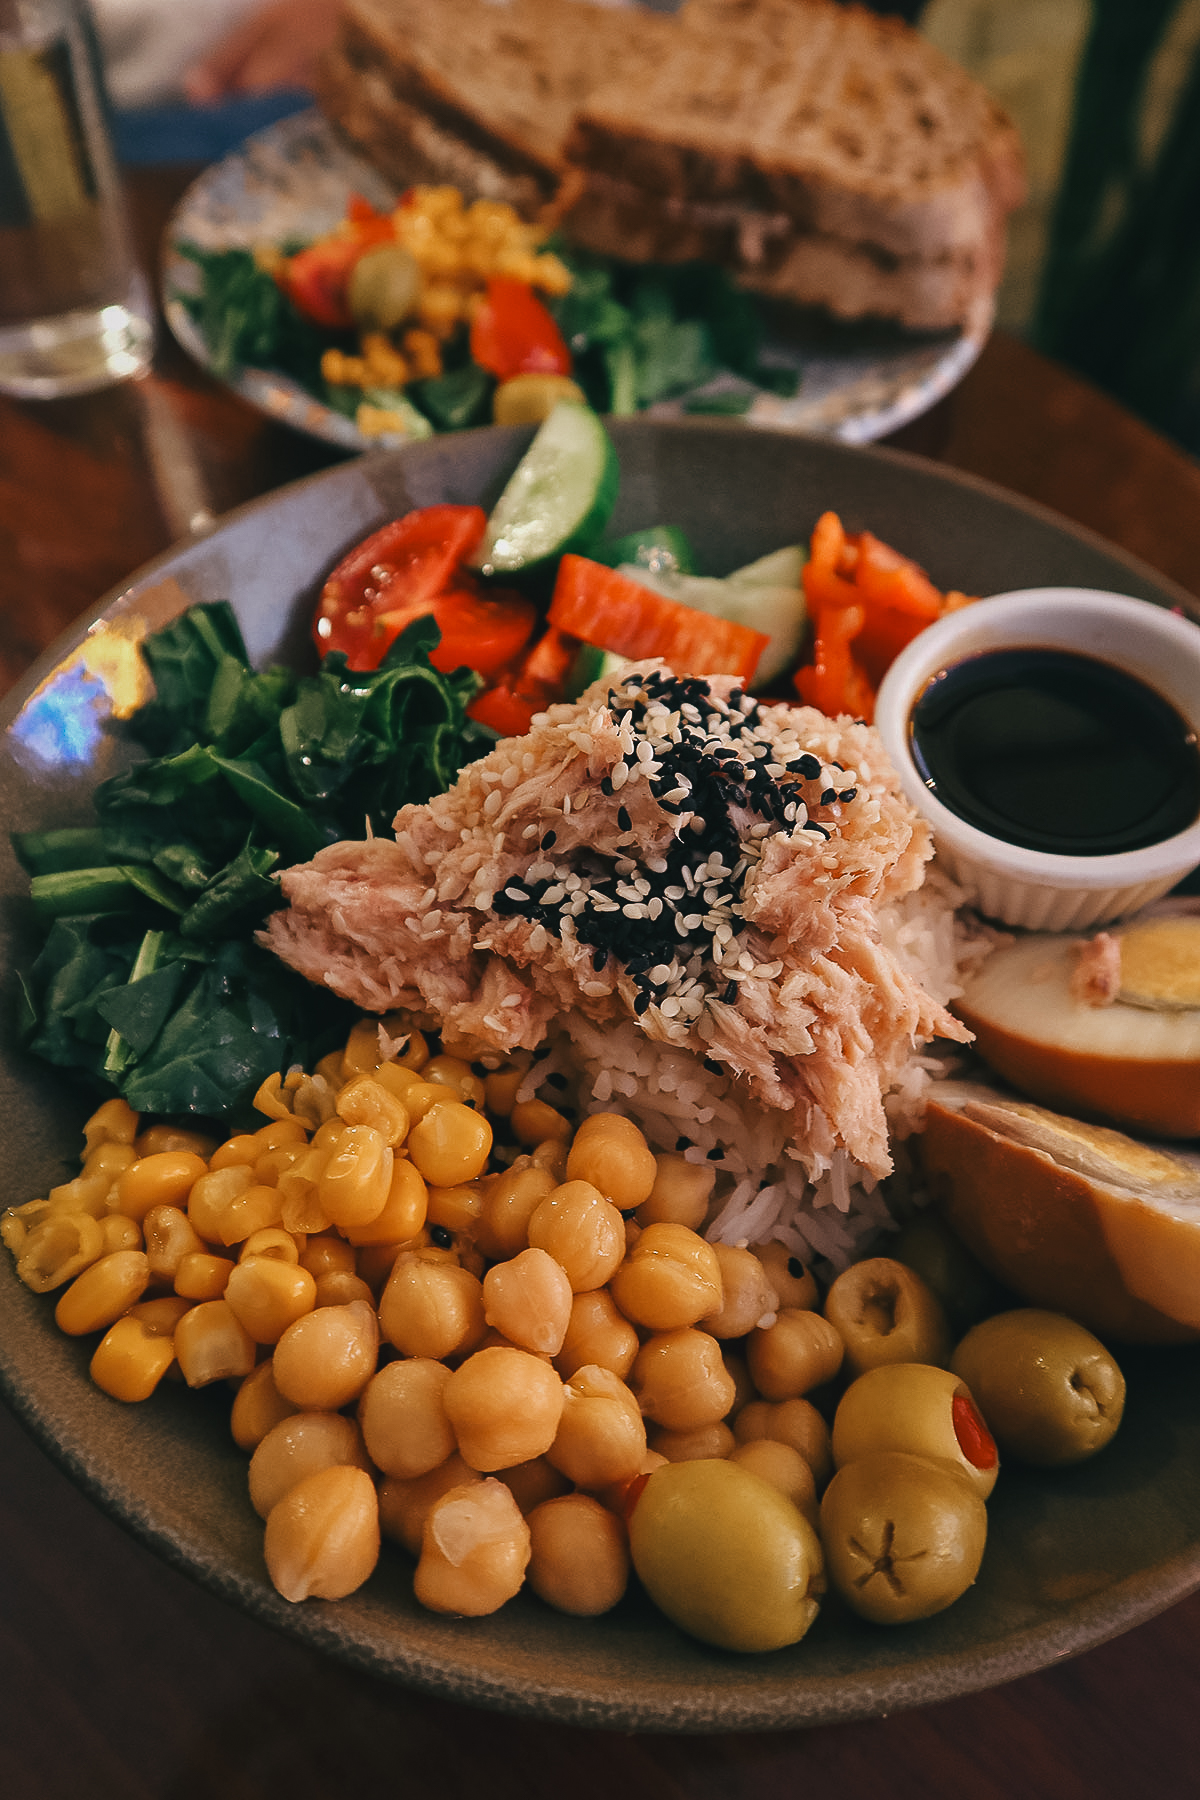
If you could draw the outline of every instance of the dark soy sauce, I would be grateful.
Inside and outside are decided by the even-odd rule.
[[[1191,826],[1200,814],[1200,757],[1194,732],[1173,706],[1140,679],[1095,658],[1049,647],[982,652],[934,676],[918,699],[909,722],[914,760],[928,787],[949,810],[992,837],[1029,849],[1083,857],[1122,853],[1158,843]]]

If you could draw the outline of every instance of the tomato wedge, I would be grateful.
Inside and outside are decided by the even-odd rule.
[[[434,610],[434,601],[453,584],[478,601],[472,579],[460,567],[482,539],[487,515],[479,506],[440,504],[413,511],[374,532],[351,551],[326,579],[314,618],[313,635],[319,652],[344,651],[351,668],[363,670],[376,668],[392,641],[411,619]],[[506,653],[495,665],[501,668],[511,657],[511,635],[505,638]],[[494,601],[481,610],[483,619],[490,620]],[[476,666],[473,654],[460,659]],[[532,629],[532,607],[525,638]]]
[[[478,696],[467,708],[469,715],[504,736],[525,735],[530,729],[534,715],[562,697],[563,688],[579,648],[578,640],[552,627],[547,628],[514,671],[505,672],[496,683]]]
[[[486,294],[473,319],[470,330],[470,350],[473,361],[502,381],[523,373],[571,374],[572,357],[553,316],[528,284],[512,277],[492,277],[487,280]]]
[[[287,259],[279,275],[280,284],[297,309],[310,321],[328,330],[346,330],[355,324],[347,302],[349,276],[356,262],[369,247],[395,239],[392,216],[377,211],[362,197],[353,193],[348,200],[345,224],[335,232],[311,244]]]

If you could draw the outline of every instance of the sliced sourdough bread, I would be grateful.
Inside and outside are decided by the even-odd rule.
[[[446,181],[558,223],[573,242],[607,254],[642,261],[710,260],[723,264],[748,288],[852,318],[877,315],[917,329],[940,329],[973,321],[1000,279],[1006,214],[1021,195],[1021,149],[1013,127],[983,89],[908,26],[832,0],[687,0],[678,16],[557,0],[346,0],[340,39],[320,78],[319,99],[334,124],[395,182]]]
[[[317,98],[329,119],[384,172],[398,181],[450,180],[476,194],[508,200],[530,214],[554,196],[564,171],[563,144],[580,103],[600,80],[630,78],[639,64],[665,56],[678,33],[673,20],[649,12],[612,9],[575,0],[345,0],[339,39],[318,76]]]

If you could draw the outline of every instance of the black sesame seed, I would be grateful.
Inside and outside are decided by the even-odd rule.
[[[675,1148],[677,1154],[682,1154],[690,1145],[692,1141],[685,1136],[680,1136],[677,1140]]]
[[[715,1146],[707,1152],[707,1160],[714,1161],[720,1161],[724,1155],[723,1147]]]
[[[611,778],[606,776],[601,781],[600,786],[602,794],[606,797],[611,797],[614,791]]]
[[[542,837],[540,841],[540,848],[545,849],[549,848],[554,845],[557,840],[557,833],[553,830],[548,830]]]
[[[629,832],[632,828],[632,823],[630,815],[626,807],[622,806],[618,810],[617,818],[618,826],[622,832]]]
[[[732,1005],[736,1003],[738,995],[737,983],[731,982],[727,985],[721,997],[724,1004],[728,1005]]]

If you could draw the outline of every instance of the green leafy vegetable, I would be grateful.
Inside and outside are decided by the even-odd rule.
[[[315,676],[251,668],[233,610],[223,603],[192,608],[144,645],[157,693],[130,723],[131,736],[152,754],[96,788],[94,826],[14,834],[14,849],[29,875],[32,908],[46,935],[31,969],[20,977],[17,1038],[35,1054],[118,1091],[140,1112],[237,1116],[266,1076],[296,1061],[310,1065],[346,1035],[353,1009],[289,971],[254,942],[254,933],[279,902],[277,870],[340,838],[387,830],[400,807],[446,788],[463,764],[492,742],[464,713],[480,682],[468,669],[445,677],[428,662],[439,634],[431,618],[418,619],[394,644],[376,672],[350,672],[342,655],[330,655]]]

